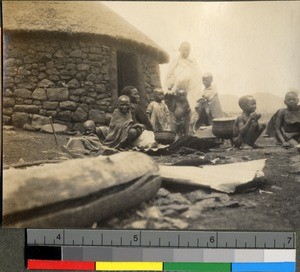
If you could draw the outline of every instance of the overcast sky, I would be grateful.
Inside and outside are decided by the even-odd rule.
[[[196,59],[202,72],[211,72],[214,76],[214,82],[217,86],[220,94],[231,94],[238,95],[256,92],[270,92],[282,97],[290,88],[300,90],[300,2],[183,2],[158,2],[102,2],[148,36],[168,52],[172,60],[178,55],[178,48],[180,43],[185,40],[190,41],[192,48],[191,56]],[[166,65],[161,65],[162,83],[164,83]]]

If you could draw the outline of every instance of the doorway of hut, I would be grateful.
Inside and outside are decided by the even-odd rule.
[[[142,66],[138,55],[131,52],[117,51],[117,62],[118,84],[118,96],[120,96],[122,88],[130,85],[135,87],[138,89],[140,96],[140,100],[141,104],[145,104],[147,100],[145,92],[144,81],[142,71]]]

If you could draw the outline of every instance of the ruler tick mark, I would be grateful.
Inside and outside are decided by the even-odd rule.
[[[123,245],[122,241],[122,237],[120,237],[120,241],[121,247]]]
[[[111,247],[113,245],[113,241],[111,239]]]
[[[94,245],[93,240],[92,238],[92,247]]]
[[[180,245],[180,235],[178,235],[178,248]]]
[[[46,244],[46,237],[44,235],[44,244]]]
[[[245,248],[247,248],[247,242],[245,242]]]
[[[189,247],[189,240],[187,243],[187,247]]]
[[[266,248],[266,241],[264,244],[264,248]]]
[[[197,247],[199,247],[199,238],[197,238]]]
[[[132,245],[132,241],[130,241],[130,245]]]
[[[159,246],[161,246],[161,238],[159,236]]]
[[[34,244],[36,244],[36,239],[34,239]]]
[[[226,244],[226,249],[228,246],[227,245],[227,241]]]
[[[101,245],[103,245],[103,233],[101,233]]]
[[[74,239],[73,241],[73,246],[74,244]]]
[[[207,243],[207,247],[209,247],[208,242]]]
[[[170,248],[170,242],[169,240],[168,245]]]
[[[84,237],[82,237],[82,245],[84,245]]]
[[[256,247],[256,241],[257,239],[255,234],[255,236],[255,249]]]
[[[276,240],[274,238],[274,248],[276,248]]]
[[[235,239],[235,247],[237,247],[237,239]]]

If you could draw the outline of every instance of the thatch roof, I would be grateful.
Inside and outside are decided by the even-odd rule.
[[[44,32],[76,34],[88,34],[109,37],[118,40],[118,42],[124,42],[129,44],[133,44],[151,51],[157,55],[160,62],[163,63],[168,61],[168,54],[147,36],[132,26],[124,19],[103,4],[97,1],[3,1],[3,27],[4,31],[30,32]]]

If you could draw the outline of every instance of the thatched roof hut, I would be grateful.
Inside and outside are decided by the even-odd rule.
[[[67,125],[71,129],[78,129],[86,119],[92,119],[98,124],[108,124],[111,114],[115,107],[122,88],[127,85],[132,85],[138,88],[143,106],[149,102],[153,89],[161,85],[160,80],[159,65],[168,61],[168,54],[147,36],[132,26],[125,20],[100,2],[92,1],[4,1],[3,5],[4,77],[4,87],[5,91],[3,116],[5,124],[12,124],[19,127],[29,124],[46,122],[50,115],[55,122]]]
[[[168,54],[159,46],[144,34],[132,26],[124,19],[107,7],[101,3],[96,1],[7,1],[3,1],[3,25],[4,31],[27,32],[42,32],[72,34],[82,34],[97,35],[107,39],[112,39],[121,43],[125,46],[137,46],[156,53],[161,63],[168,62]]]

